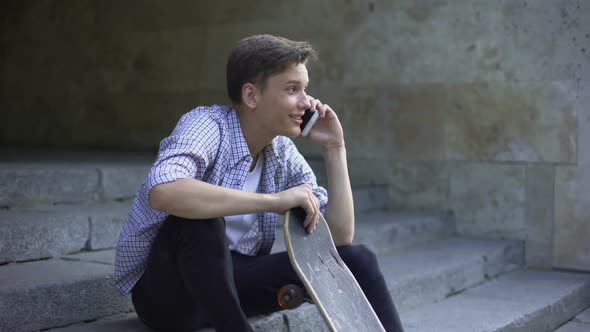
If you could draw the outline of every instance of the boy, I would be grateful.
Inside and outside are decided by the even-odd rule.
[[[310,44],[268,35],[258,35],[240,40],[231,53],[227,63],[227,90],[233,106],[199,107],[183,116],[170,136],[161,141],[158,157],[137,194],[131,212],[119,238],[115,267],[117,287],[125,294],[131,293],[136,312],[143,322],[153,329],[165,331],[192,331],[209,323],[219,331],[253,331],[246,317],[280,310],[276,298],[279,288],[290,283],[302,285],[291,266],[286,252],[271,254],[277,216],[294,207],[301,207],[308,213],[304,225],[310,233],[315,229],[320,213],[325,215],[339,253],[357,279],[386,329],[390,331],[403,331],[374,254],[362,245],[351,245],[354,234],[354,208],[347,167],[344,137],[338,117],[329,106],[307,95],[305,90],[309,81],[305,62],[316,55]],[[322,148],[327,169],[328,191],[318,186],[313,172],[290,139],[300,136],[301,117],[306,109],[318,112],[320,117],[307,138]]]

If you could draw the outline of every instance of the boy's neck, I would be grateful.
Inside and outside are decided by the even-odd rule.
[[[267,145],[271,144],[274,137],[269,136],[265,136],[261,128],[257,124],[254,118],[249,112],[249,110],[241,108],[238,106],[234,105],[234,108],[237,114],[240,124],[241,129],[247,144],[250,153],[253,158],[253,166],[257,159],[259,154]]]

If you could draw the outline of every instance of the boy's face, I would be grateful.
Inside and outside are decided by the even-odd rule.
[[[273,136],[283,135],[293,138],[299,136],[301,132],[300,125],[302,121],[301,119],[305,110],[312,106],[305,91],[309,82],[308,72],[305,64],[299,64],[290,66],[281,73],[271,76],[267,80],[266,85],[263,91],[259,91],[257,98],[257,112],[258,121],[261,125],[261,129],[267,134]]]

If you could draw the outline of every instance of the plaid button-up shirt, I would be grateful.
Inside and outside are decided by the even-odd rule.
[[[137,193],[128,218],[121,231],[116,251],[115,272],[116,285],[123,294],[128,294],[144,272],[152,245],[159,230],[168,214],[150,208],[148,198],[150,190],[157,185],[185,178],[193,178],[212,184],[234,189],[242,189],[253,160],[242,132],[236,112],[233,108],[215,105],[210,107],[199,107],[184,115],[170,136],[161,141],[158,156],[147,176]],[[275,193],[306,183],[311,185],[313,192],[320,202],[321,213],[325,214],[327,199],[327,191],[317,185],[316,177],[310,167],[289,138],[279,136],[263,149],[264,163],[258,193]],[[258,219],[240,241],[236,249],[238,252],[249,255],[261,255],[270,253],[274,240],[277,215],[269,212],[258,213]]]

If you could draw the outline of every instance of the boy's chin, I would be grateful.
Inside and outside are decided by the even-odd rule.
[[[293,139],[298,138],[302,138],[301,133],[301,132],[299,129],[298,131],[290,133],[290,135],[286,135],[289,137]]]
[[[286,131],[281,135],[288,137],[292,139],[300,137],[301,134],[301,130],[299,128],[295,128],[288,131]]]

